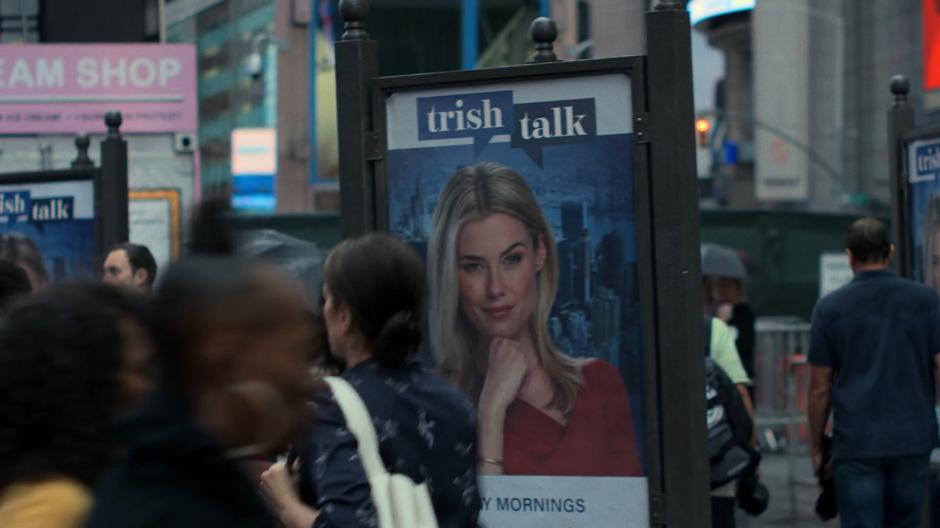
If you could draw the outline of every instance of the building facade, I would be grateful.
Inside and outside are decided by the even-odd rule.
[[[263,73],[253,76],[246,68],[249,57],[260,49],[258,45],[273,42],[275,14],[275,2],[270,0],[172,0],[166,3],[167,40],[171,42],[194,43],[197,49],[199,113],[199,145],[203,193],[208,196],[229,191],[231,184],[231,133],[234,128],[276,127],[276,93],[271,93],[276,87],[277,64],[276,55],[266,48],[259,50],[265,60]]]
[[[705,170],[701,166],[703,207],[796,209],[826,212],[885,212],[890,203],[887,131],[887,111],[892,101],[888,83],[894,74],[904,74],[911,82],[911,97],[919,125],[940,123],[940,114],[926,103],[924,88],[923,12],[934,0],[874,0],[863,2],[844,0],[733,1],[693,0],[690,4],[695,30],[710,49],[698,51],[701,58],[717,52],[723,65],[717,75],[697,62],[695,74],[698,113],[713,122]]]

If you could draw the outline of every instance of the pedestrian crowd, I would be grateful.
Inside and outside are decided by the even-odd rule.
[[[374,526],[391,511],[407,519],[397,496],[388,505],[374,497],[378,483],[359,456],[365,445],[347,405],[313,367],[341,374],[365,405],[368,426],[381,423],[381,465],[393,473],[389,490],[399,493],[400,475],[423,485],[409,492],[427,505],[416,526],[476,527],[481,498],[477,486],[476,418],[469,398],[418,360],[426,287],[422,260],[409,246],[388,235],[373,234],[340,243],[328,256],[320,299],[306,299],[304,287],[285,271],[272,263],[240,257],[222,224],[220,207],[208,206],[196,218],[189,253],[159,275],[154,257],[145,246],[127,243],[114,247],[103,260],[102,281],[51,283],[36,245],[18,234],[0,237],[0,514],[0,526],[24,528],[191,526],[287,527]]]
[[[895,250],[885,225],[875,218],[861,218],[847,229],[845,248],[853,280],[818,301],[812,313],[808,347],[809,379],[807,411],[811,463],[821,489],[814,511],[822,521],[837,517],[844,528],[922,528],[925,511],[930,511],[931,527],[940,523],[940,481],[931,478],[931,452],[938,447],[937,384],[940,379],[940,303],[936,289],[901,277],[891,269]],[[754,317],[741,288],[742,271],[724,266],[720,272],[708,273],[715,260],[705,253],[715,249],[703,246],[707,354],[719,368],[726,385],[737,385],[722,402],[718,397],[722,384],[707,375],[709,442],[712,482],[712,526],[724,528],[736,526],[736,506],[755,513],[766,507],[766,493],[755,487],[760,457],[756,437],[719,443],[726,422],[725,438],[741,430],[753,431]],[[930,277],[940,276],[940,259],[933,258]],[[706,364],[706,374],[716,370]],[[723,413],[714,412],[720,403]]]
[[[577,357],[557,342],[549,326],[562,264],[549,221],[522,175],[494,163],[482,163],[454,173],[435,212],[428,257],[435,274],[428,280],[422,258],[411,246],[389,235],[373,233],[341,242],[325,258],[318,296],[285,269],[267,260],[240,255],[220,204],[204,203],[195,216],[185,255],[162,271],[146,246],[121,243],[105,254],[100,281],[53,283],[36,244],[19,234],[0,237],[0,500],[0,527],[267,526],[308,527],[477,526],[482,504],[477,474],[643,477],[645,469],[630,398],[618,368],[602,359]]]
[[[36,244],[16,233],[0,236],[0,525],[20,528],[193,527],[477,527],[482,505],[477,474],[643,476],[644,467],[627,392],[616,368],[604,361],[571,357],[553,340],[548,323],[558,286],[559,256],[549,223],[524,180],[506,167],[485,163],[460,169],[450,181],[435,212],[428,253],[431,277],[426,276],[422,257],[397,237],[374,233],[342,241],[326,257],[318,298],[307,297],[308,288],[272,262],[239,255],[219,204],[207,203],[196,215],[187,254],[162,271],[146,246],[124,242],[106,253],[100,282],[51,282]],[[881,222],[864,218],[851,226],[846,246],[856,279],[818,303],[812,323],[810,421],[814,462],[821,477],[830,483],[844,526],[916,526],[927,480],[928,456],[937,443],[934,381],[940,349],[940,313],[935,292],[896,277],[888,268],[893,251]],[[759,483],[760,454],[753,424],[754,317],[739,276],[704,278],[708,429],[714,527],[735,526],[736,505],[755,515],[767,507],[766,491]],[[829,415],[833,416],[832,451],[824,454],[823,441]],[[420,350],[427,334],[439,365]]]

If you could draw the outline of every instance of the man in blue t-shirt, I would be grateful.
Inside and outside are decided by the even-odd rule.
[[[809,418],[813,464],[816,471],[834,471],[837,503],[843,527],[919,527],[929,471],[929,454],[938,442],[937,422],[934,412],[935,374],[940,366],[940,317],[937,294],[931,289],[900,277],[888,269],[894,250],[884,225],[874,218],[864,218],[854,222],[847,233],[846,245],[854,277],[850,283],[818,301],[813,313],[809,357],[811,379],[809,393]],[[833,418],[833,467],[820,468],[823,432],[831,409]]]

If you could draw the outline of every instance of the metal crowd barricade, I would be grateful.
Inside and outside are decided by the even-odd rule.
[[[796,487],[816,484],[797,471],[797,466],[808,458],[807,397],[809,374],[806,356],[808,352],[810,325],[797,317],[763,317],[756,321],[755,366],[755,385],[756,427],[764,449],[785,453],[787,461],[786,477],[791,515],[795,518],[798,509]]]
[[[805,362],[809,341],[809,324],[796,317],[762,317],[756,321],[755,364],[755,385],[756,425],[764,446],[773,451],[791,447],[805,448],[807,435],[805,425],[807,377]]]

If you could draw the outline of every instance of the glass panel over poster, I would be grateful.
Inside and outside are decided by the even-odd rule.
[[[429,331],[432,351],[443,372],[476,402],[480,420],[479,452],[483,491],[482,523],[488,526],[645,526],[650,523],[646,473],[642,327],[637,268],[637,224],[631,77],[621,72],[481,84],[393,91],[386,100],[389,231],[412,244],[427,260],[430,283]]]
[[[912,279],[930,286],[940,293],[940,132],[930,137],[911,141],[906,144],[906,161],[908,184],[908,211],[910,211],[910,237]]]
[[[42,255],[50,281],[76,277],[91,278],[98,276],[98,238],[95,207],[95,182],[93,174],[76,173],[73,177],[40,173],[29,178],[19,175],[14,175],[0,183],[0,234],[18,233],[27,237],[35,243]]]

